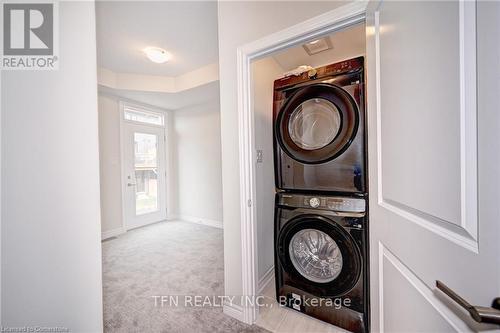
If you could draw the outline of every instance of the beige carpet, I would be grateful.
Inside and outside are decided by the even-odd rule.
[[[222,308],[215,306],[185,306],[185,295],[192,296],[199,295],[206,296],[223,295],[223,237],[221,229],[179,221],[169,221],[155,224],[130,231],[123,235],[103,242],[103,286],[104,308],[104,332],[268,332],[260,328],[244,324],[222,313]],[[155,307],[155,295],[179,295],[178,307],[165,303],[162,308],[159,301]]]

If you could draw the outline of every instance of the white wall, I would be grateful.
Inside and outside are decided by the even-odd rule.
[[[99,130],[100,177],[101,205],[101,228],[104,233],[116,230],[119,232],[122,227],[122,208],[121,185],[121,167],[120,144],[120,119],[119,102],[116,97],[100,94],[99,93],[98,98]]]
[[[173,112],[174,124],[174,157],[177,179],[176,187],[177,191],[177,215],[182,219],[195,221],[200,220],[222,226],[222,184],[221,161],[220,126],[220,109],[218,97],[214,95],[214,99],[203,104],[180,109]]]
[[[166,183],[167,189],[166,194],[167,198],[167,219],[170,220],[178,215],[178,193],[177,195],[178,183],[177,169],[176,152],[175,146],[176,144],[175,137],[174,112],[169,110],[166,114],[166,135],[167,141],[166,145],[167,171]]]
[[[100,186],[101,194],[101,229],[103,238],[109,237],[124,232],[123,223],[121,176],[120,126],[120,100],[128,101],[106,93],[99,92],[98,98],[99,132],[100,172],[101,182]],[[173,119],[172,112],[164,110],[166,119],[167,149],[167,177],[166,181],[167,193],[167,213],[169,217],[177,214],[177,191],[176,170],[172,146],[176,144],[174,140]],[[141,103],[134,102],[132,103],[141,105]],[[145,107],[151,107],[146,104]]]
[[[279,65],[287,71],[294,69],[301,65],[309,65],[313,67],[320,67],[363,55],[365,54],[366,35],[364,22],[339,31],[335,31],[327,36],[332,44],[332,48],[310,56],[305,50],[302,45],[298,45],[279,52],[272,55]]]
[[[241,295],[242,291],[241,257],[239,173],[237,94],[236,52],[237,47],[317,15],[345,4],[344,2],[313,2],[309,1],[295,2],[269,2],[219,2],[219,60],[222,65],[220,69],[221,120],[223,196],[224,243],[225,263],[225,294],[230,295]]]
[[[275,191],[273,149],[273,86],[274,80],[282,76],[285,71],[271,56],[252,63],[253,90],[253,94],[255,137],[255,145],[257,150],[262,150],[263,154],[263,159],[262,163],[256,163],[256,194],[257,200],[256,204],[258,271],[259,280],[263,279],[265,275],[274,265],[274,199]]]
[[[60,65],[58,71],[6,71],[2,73],[2,236],[1,270],[2,274],[2,326],[23,326],[27,325],[68,327],[72,332],[102,332],[102,298],[99,187],[98,125],[97,115],[95,14],[93,2],[59,2],[60,31]]]
[[[2,233],[1,231],[3,223],[3,213],[1,208],[3,200],[2,199],[2,179],[0,171],[0,327],[2,324],[2,295],[3,297],[2,290],[2,264],[1,266],[2,258],[2,252],[3,242],[1,241],[2,237]],[[0,129],[2,128],[3,109],[2,88],[2,71],[0,71]],[[2,135],[0,130],[0,169],[1,169],[2,163],[1,164],[3,152],[2,145]]]
[[[213,99],[201,105],[192,106],[172,111],[165,111],[166,116],[167,152],[167,215],[169,219],[180,218],[196,222],[200,221],[222,226],[222,196],[220,130],[220,112],[218,94]],[[108,237],[121,231],[122,225],[121,168],[120,145],[120,119],[119,98],[110,94],[99,93],[99,133],[101,192],[101,207],[102,229],[103,236]]]

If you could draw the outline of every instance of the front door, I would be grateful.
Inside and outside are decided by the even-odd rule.
[[[500,147],[499,76],[500,4],[496,2],[452,1],[379,1],[370,3],[367,15],[367,52],[370,200],[371,284],[372,332],[458,332],[494,330],[496,326],[476,323],[464,309],[436,286],[437,279],[471,304],[489,307],[495,297],[500,297],[500,185]]]
[[[123,180],[124,197],[123,195],[125,229],[129,229],[164,220],[166,219],[166,195],[165,172],[165,135],[163,127],[151,126],[134,123],[125,121],[123,125],[122,141],[123,157]]]

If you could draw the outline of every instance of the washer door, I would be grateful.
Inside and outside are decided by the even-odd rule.
[[[293,235],[288,247],[290,259],[294,267],[302,276],[311,281],[319,283],[327,283],[336,279],[342,270],[343,264],[343,258],[337,243],[326,233],[320,230],[314,229],[302,229]]]
[[[281,147],[289,156],[298,161],[309,164],[323,163],[333,159],[341,154],[349,147],[357,132],[359,121],[359,111],[356,103],[347,91],[337,86],[328,84],[315,84],[297,90],[287,101],[278,115],[276,133],[278,141]]]
[[[320,296],[335,296],[344,294],[355,286],[361,274],[362,268],[362,261],[360,251],[351,236],[343,228],[333,221],[323,216],[306,214],[298,216],[288,222],[280,232],[277,245],[277,252],[284,270],[298,282],[305,286],[312,285],[319,287],[314,289],[319,290]]]

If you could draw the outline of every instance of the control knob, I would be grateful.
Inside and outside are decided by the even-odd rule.
[[[316,197],[314,197],[309,200],[309,202],[310,206],[314,208],[316,208],[320,206],[320,199]]]

